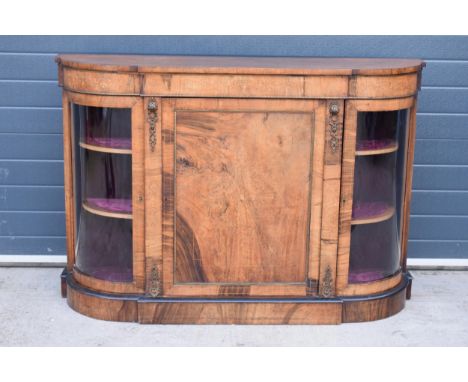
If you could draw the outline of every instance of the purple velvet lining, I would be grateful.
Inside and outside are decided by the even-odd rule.
[[[91,145],[110,148],[121,149],[131,149],[131,139],[125,138],[116,138],[96,137],[92,137],[88,136],[86,139],[86,143]]]
[[[129,199],[116,199],[94,198],[87,198],[86,203],[91,207],[111,212],[132,213],[132,201]]]
[[[376,150],[383,149],[389,147],[395,146],[396,142],[394,140],[390,139],[381,139],[377,140],[361,140],[357,142],[356,146],[356,150],[361,151],[372,150]]]
[[[383,272],[375,271],[368,271],[366,272],[355,272],[349,273],[348,281],[349,283],[353,283],[368,282],[377,280],[385,278]]]
[[[133,278],[132,277],[132,269],[121,269],[117,267],[113,266],[102,266],[92,272],[91,276],[103,280],[118,282],[131,282]]]
[[[352,216],[353,219],[363,219],[381,215],[382,214],[389,209],[389,205],[384,202],[358,202],[353,205]]]

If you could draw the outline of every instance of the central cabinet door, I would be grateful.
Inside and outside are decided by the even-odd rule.
[[[318,275],[324,134],[325,120],[324,102],[307,100],[185,99],[162,99],[162,226],[163,294],[167,296],[301,296],[315,294]]]

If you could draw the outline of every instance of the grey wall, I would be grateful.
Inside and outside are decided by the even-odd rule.
[[[410,257],[468,258],[468,37],[412,36],[353,36],[287,37],[283,36],[259,37],[234,36],[228,37],[87,37],[83,36],[53,37],[22,37],[0,36],[0,254],[44,254],[61,255],[65,253],[60,90],[57,86],[57,77],[54,56],[58,53],[184,54],[199,55],[345,56],[350,57],[410,57],[426,59],[427,67],[423,74],[423,85],[419,105],[409,252]]]

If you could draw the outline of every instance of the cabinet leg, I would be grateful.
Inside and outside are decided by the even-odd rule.
[[[411,292],[413,276],[412,277],[411,273],[407,272],[408,280],[408,284],[406,290],[406,299],[409,300],[411,299]]]
[[[62,272],[60,277],[61,281],[61,294],[62,298],[66,298],[67,296],[67,287],[66,280],[68,273],[68,272],[65,266]]]

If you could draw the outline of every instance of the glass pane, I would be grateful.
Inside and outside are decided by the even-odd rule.
[[[126,219],[112,218],[101,216],[82,209],[80,219],[79,235],[77,245],[76,267],[82,272],[99,279],[117,282],[132,282],[132,225],[131,220]]]
[[[132,209],[131,202],[131,155],[113,154],[94,151],[81,148],[81,158],[82,200],[87,206],[104,211],[113,212],[119,212],[131,214]]]
[[[131,109],[122,109],[102,108],[73,105],[73,114],[75,169],[76,226],[78,230],[76,246],[76,266],[80,271],[93,277],[109,281],[122,282],[132,282],[132,199],[131,122]]]
[[[77,106],[82,123],[80,131],[81,141],[89,145],[93,145],[103,147],[119,149],[131,149],[131,113],[130,109],[103,108],[99,107]]]
[[[370,282],[388,277],[399,271],[401,226],[402,188],[404,173],[406,138],[409,110],[385,112],[358,112],[358,120],[354,180],[349,277],[349,283]]]

